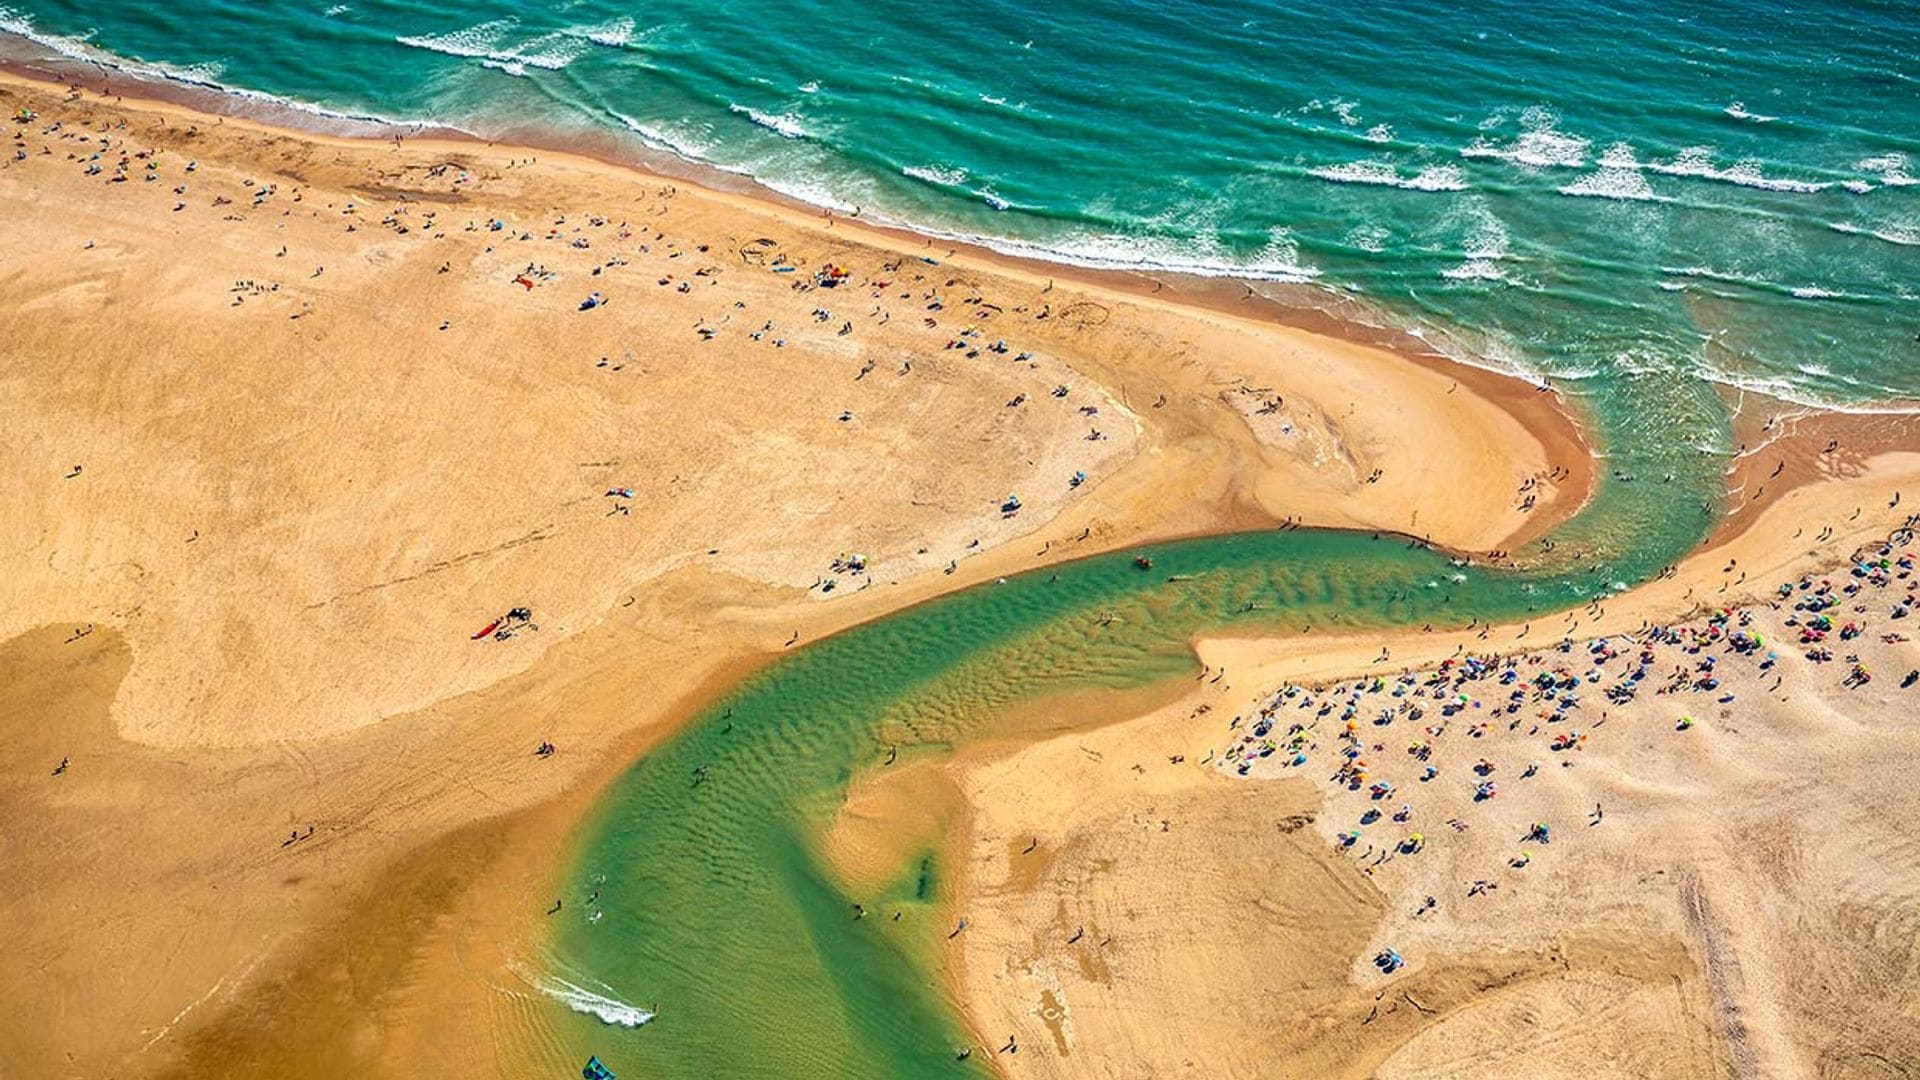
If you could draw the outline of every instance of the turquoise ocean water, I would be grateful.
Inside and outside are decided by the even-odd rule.
[[[367,0],[295,2],[0,0],[0,25],[70,48],[129,58],[183,78],[247,89],[342,113],[447,122],[475,130],[603,131],[754,177],[787,194],[1079,263],[1152,266],[1312,284],[1368,300],[1384,318],[1452,336],[1474,354],[1595,388],[1678,373],[1839,404],[1920,393],[1920,3],[1815,1],[1791,6],[1745,2],[1425,5],[1094,1],[1071,5],[989,0],[948,8],[758,0]]]
[[[1185,642],[1209,628],[1452,623],[1567,608],[1644,578],[1704,535],[1730,447],[1725,391],[1732,387],[1855,409],[1920,397],[1920,3],[1487,3],[1450,11],[1396,1],[1338,9],[1295,3],[978,3],[952,8],[731,0],[283,3],[0,0],[0,26],[71,54],[114,58],[170,77],[257,93],[324,113],[448,123],[484,134],[596,135],[750,176],[790,196],[1061,262],[1235,276],[1424,336],[1463,357],[1551,377],[1587,405],[1609,460],[1598,499],[1524,575],[1453,566],[1438,554],[1336,533],[1226,537],[1160,549],[1151,575],[1117,555],[970,591],[800,650],[741,686],[615,786],[580,838],[573,922],[542,949],[535,981],[578,1009],[528,1013],[528,1041],[559,1064],[593,1050],[631,1076],[916,1076],[968,1070],[951,1052],[967,1038],[937,979],[946,877],[935,851],[916,857],[880,895],[847,896],[814,859],[819,828],[846,785],[894,747],[909,755],[945,753],[1009,706],[1065,690],[1137,686],[1189,670]],[[852,902],[908,913],[899,923],[847,918]],[[658,1001],[661,1019],[638,1027],[638,1002]]]

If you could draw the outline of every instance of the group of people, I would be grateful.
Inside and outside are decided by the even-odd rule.
[[[1886,542],[1860,550],[1843,570],[1781,582],[1765,603],[1712,610],[1683,623],[1587,640],[1564,639],[1542,651],[1512,655],[1460,655],[1431,668],[1326,684],[1287,684],[1274,691],[1254,714],[1229,721],[1232,743],[1219,757],[1219,768],[1243,777],[1305,776],[1325,785],[1335,847],[1360,861],[1367,874],[1393,859],[1420,856],[1429,847],[1429,819],[1441,819],[1444,834],[1465,832],[1490,802],[1521,800],[1525,808],[1507,869],[1522,874],[1556,838],[1548,798],[1530,799],[1526,785],[1548,767],[1570,768],[1596,741],[1624,726],[1646,733],[1650,715],[1682,739],[1706,718],[1733,715],[1743,695],[1778,694],[1789,666],[1808,666],[1810,675],[1851,692],[1874,680],[1871,651],[1893,656],[1908,639],[1902,629],[1920,594],[1909,530],[1901,529]],[[1462,885],[1468,898],[1499,888],[1499,869]],[[1606,820],[1605,808],[1595,803],[1584,824],[1596,827]],[[1903,691],[1920,683],[1920,669],[1897,681]],[[1635,708],[1647,698],[1668,699],[1662,708]],[[1416,914],[1425,915],[1440,903],[1430,895]],[[1421,809],[1437,802],[1449,808],[1429,815]]]

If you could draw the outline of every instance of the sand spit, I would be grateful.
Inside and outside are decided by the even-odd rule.
[[[1911,922],[1920,874],[1905,833],[1920,741],[1909,722],[1920,650],[1909,637],[1914,547],[1894,498],[1920,484],[1920,453],[1875,456],[1850,479],[1796,489],[1758,512],[1747,530],[1687,562],[1674,575],[1591,610],[1525,627],[1356,641],[1202,642],[1207,672],[1189,696],[1134,720],[986,755],[956,768],[978,826],[968,843],[970,939],[956,951],[961,994],[981,1036],[1006,1076],[1891,1076],[1914,1057]],[[1637,695],[1613,698],[1644,649],[1652,651]],[[1887,568],[1853,574],[1852,554]],[[1462,681],[1468,655],[1482,676]]]

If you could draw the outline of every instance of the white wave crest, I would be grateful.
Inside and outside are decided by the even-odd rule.
[[[623,16],[601,26],[572,28],[568,33],[581,37],[595,44],[618,49],[627,45],[633,40],[636,24],[633,18]]]
[[[771,114],[735,103],[729,103],[729,111],[738,115],[743,115],[751,122],[785,138],[794,139],[802,139],[808,137],[809,133],[798,116],[791,113]]]
[[[490,21],[471,27],[439,34],[399,36],[395,42],[406,46],[463,58],[487,58],[497,55],[505,38],[517,25],[517,19],[505,18]]]
[[[1892,225],[1876,229],[1872,229],[1852,223],[1840,222],[1829,222],[1827,228],[1843,234],[1868,236],[1889,243],[1901,246],[1920,246],[1920,225]]]
[[[1776,284],[1759,277],[1702,266],[1667,267],[1663,265],[1660,272],[1671,276],[1701,279],[1765,289],[1778,288]]]
[[[1457,166],[1449,164],[1428,166],[1412,176],[1403,176],[1392,163],[1378,160],[1362,160],[1310,169],[1309,174],[1328,181],[1389,186],[1406,190],[1441,192],[1466,190],[1467,185],[1463,171]]]
[[[1642,174],[1633,169],[1603,167],[1558,189],[1560,194],[1579,197],[1595,197],[1626,201],[1662,201]]]
[[[1344,242],[1357,249],[1377,254],[1385,251],[1391,237],[1388,229],[1373,223],[1366,223],[1355,227],[1346,235]]]
[[[1856,168],[1876,175],[1883,185],[1891,187],[1902,187],[1920,184],[1920,178],[1915,178],[1907,172],[1908,158],[1906,154],[1898,152],[1893,152],[1864,158],[1855,164]]]
[[[667,152],[694,162],[708,163],[708,156],[713,148],[710,142],[686,133],[657,124],[651,124],[617,112],[610,114],[619,122],[653,148]]]
[[[456,57],[479,60],[482,66],[525,77],[528,68],[560,71],[590,48],[587,38],[565,31],[543,34],[518,45],[508,45],[505,40],[517,26],[517,20],[509,18],[489,21],[472,27],[436,35],[401,36],[395,39],[397,44]]]
[[[1769,123],[1775,121],[1778,117],[1757,114],[1747,111],[1742,102],[1734,101],[1722,111],[1731,118],[1758,123]]]
[[[1496,260],[1484,258],[1474,258],[1456,266],[1450,267],[1441,271],[1442,276],[1450,280],[1459,281],[1505,282],[1509,279]]]
[[[1283,228],[1272,231],[1268,244],[1250,258],[1238,258],[1201,239],[1185,242],[1109,234],[1079,234],[1040,244],[1000,237],[922,229],[939,238],[976,244],[1003,254],[1090,268],[1150,272],[1161,271],[1207,277],[1226,277],[1287,284],[1308,284],[1320,275],[1319,269],[1300,262],[1297,247]]]
[[[1751,159],[1742,160],[1724,168],[1714,166],[1711,147],[1697,146],[1684,149],[1669,162],[1648,162],[1642,168],[1666,175],[1695,178],[1729,183],[1762,190],[1792,193],[1815,193],[1830,187],[1830,183],[1764,176],[1759,162]]]
[[[963,168],[936,165],[906,166],[901,169],[903,175],[939,186],[948,187],[956,187],[964,184],[969,175]]]
[[[814,206],[846,213],[853,213],[858,207],[823,184],[807,179],[757,175],[745,169],[722,166],[726,171],[749,176],[762,186],[777,193]]]
[[[1507,160],[1533,168],[1562,167],[1578,167],[1585,163],[1589,143],[1587,139],[1559,130],[1557,126],[1559,116],[1553,110],[1537,106],[1525,110],[1520,119],[1521,132],[1511,143],[1503,145],[1484,135],[1459,152],[1463,157]]]

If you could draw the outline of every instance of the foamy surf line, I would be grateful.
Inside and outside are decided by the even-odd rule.
[[[1376,160],[1360,160],[1340,164],[1310,168],[1308,174],[1320,179],[1338,183],[1350,183],[1392,187],[1403,190],[1431,192],[1453,192],[1466,190],[1468,186],[1463,171],[1452,164],[1428,165],[1410,176],[1402,175],[1393,163]]]
[[[867,207],[861,219],[918,236],[970,246],[1010,258],[1097,271],[1171,275],[1312,287],[1329,299],[1318,310],[1368,330],[1405,334],[1452,362],[1541,385],[1549,374],[1516,357],[1490,357],[1450,345],[1454,334],[1383,309],[1373,311],[1379,321],[1342,315],[1358,298],[1351,290],[1320,280],[1321,269],[1299,261],[1297,250],[1283,239],[1243,257],[1189,241],[1118,234],[1090,234],[1030,240],[942,228]],[[183,71],[124,58],[95,48],[85,39],[43,34],[21,13],[0,3],[0,41],[13,38],[39,51],[13,50],[14,62],[54,61],[88,65],[152,85],[180,86],[196,93],[258,107],[231,113],[319,134],[377,138],[428,131],[485,141],[484,125],[467,127],[441,120],[395,118],[342,111],[211,80],[201,71]],[[800,204],[847,212],[856,209],[818,186],[788,182],[709,159],[703,142],[617,114],[610,115],[641,147],[702,171],[743,179],[763,191]],[[1528,165],[1587,164],[1588,141],[1556,131],[1538,118],[1505,148],[1483,139],[1461,155],[1511,158]],[[1642,172],[1673,174],[1674,163],[1637,161],[1622,144],[1599,157],[1597,171],[1577,178],[1560,193],[1646,200],[1647,192],[1627,179]],[[1742,385],[1742,380],[1704,372],[1708,382],[1773,394],[1796,404],[1839,412],[1912,412],[1906,402],[1839,402],[1804,387]],[[1385,171],[1317,177],[1329,181],[1448,191],[1465,177],[1450,168],[1429,166],[1409,174],[1396,169],[1389,184]],[[1861,160],[1857,165],[1891,187],[1913,184],[1905,154],[1890,153]],[[570,28],[558,35],[612,48],[636,35],[620,20],[604,26]],[[805,138],[792,116],[755,115],[738,103],[729,111],[779,136]],[[1829,223],[1834,232],[1859,232],[1890,243],[1909,245],[1916,241],[1906,230]],[[1676,158],[1684,172],[1713,170],[1708,179],[1733,179],[1709,164],[1702,147]],[[903,166],[903,175],[938,187],[950,165]],[[1451,280],[1492,277],[1499,267],[1467,264],[1446,275]],[[226,112],[217,100],[172,98],[177,103],[215,113]],[[615,155],[610,163],[647,168],[646,163]],[[526,145],[570,150],[568,142],[541,143],[537,138]],[[1805,285],[1795,299],[1824,300]],[[1553,384],[1578,383],[1555,373]],[[469,41],[467,52],[480,53],[479,41]],[[48,73],[26,70],[29,76],[44,79]],[[1003,200],[982,194],[999,209]]]
[[[0,58],[22,61],[61,61],[86,65],[140,82],[173,85],[260,108],[278,116],[261,117],[325,134],[363,134],[384,135],[390,131],[432,128],[460,131],[443,122],[342,111],[218,81],[216,64],[184,68],[135,60],[92,47],[85,38],[49,34],[38,30],[24,14],[0,4],[0,44],[9,38],[42,51],[35,55],[32,48],[18,50],[23,55],[13,56],[0,49]],[[299,122],[299,117],[318,119],[338,126],[330,128],[316,128]],[[187,101],[188,106],[218,112],[217,100],[205,105]]]

